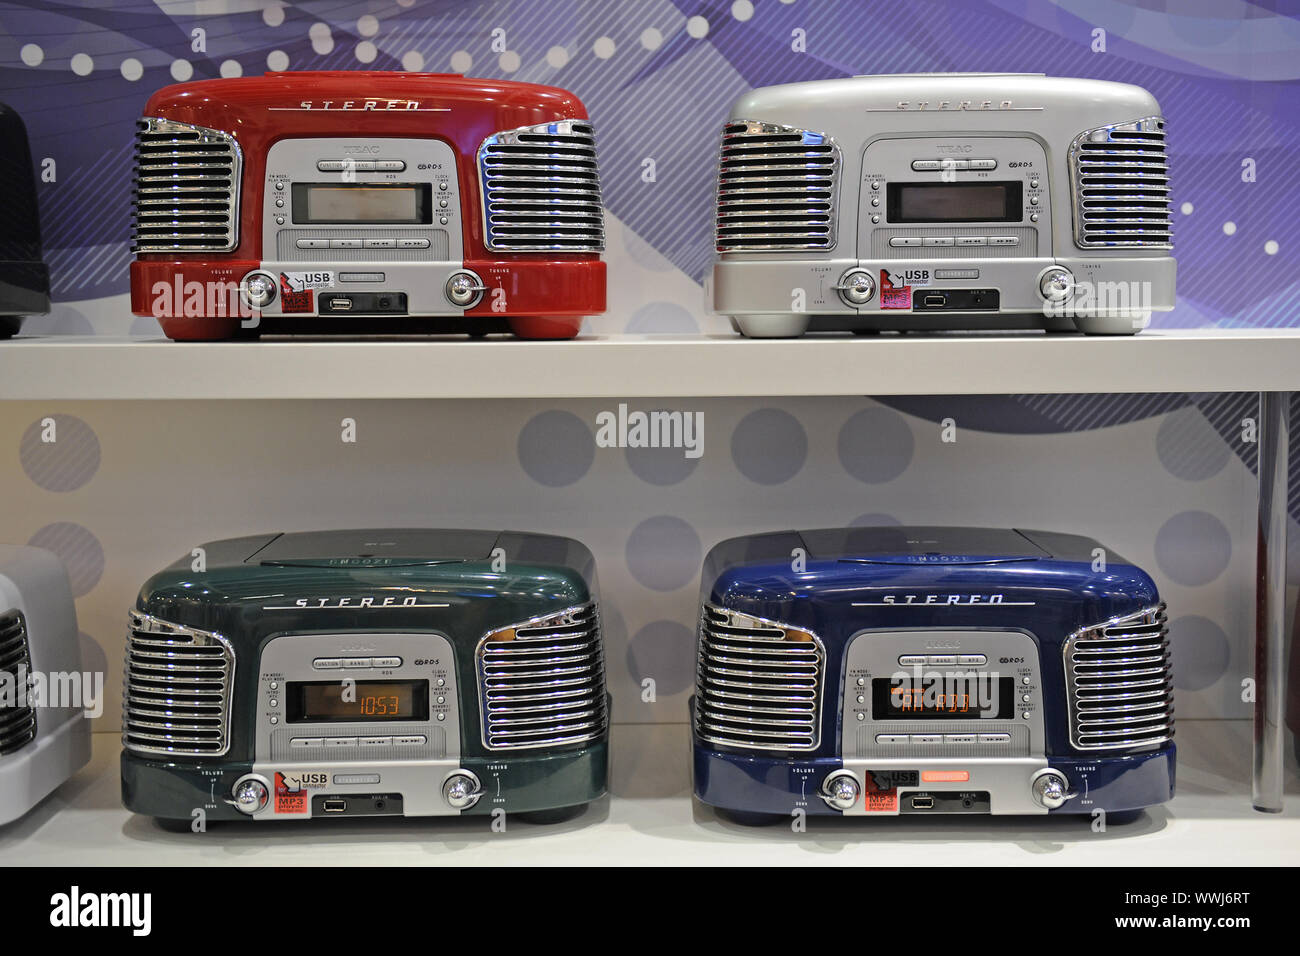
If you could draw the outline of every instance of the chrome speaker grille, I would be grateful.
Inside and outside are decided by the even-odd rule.
[[[819,639],[810,632],[706,604],[702,611],[699,640],[695,708],[695,730],[700,739],[722,747],[762,751],[807,751],[818,746],[821,688],[825,652]]]
[[[1164,604],[1076,632],[1066,640],[1063,650],[1066,675],[1071,745],[1080,750],[1131,749],[1153,747],[1172,739],[1174,733],[1172,680],[1166,612]]]
[[[137,121],[135,156],[133,252],[177,252],[230,251],[237,245],[241,152],[233,137],[223,132],[152,117]]]
[[[599,252],[604,249],[604,217],[593,129],[587,120],[565,120],[496,133],[485,140],[477,153],[484,211],[484,236],[487,249],[501,251],[546,251]]]
[[[1172,248],[1172,222],[1164,119],[1151,117],[1133,122],[1084,131],[1070,144],[1069,161],[1074,208],[1074,236],[1078,247],[1131,247]]]
[[[29,744],[36,736],[36,710],[29,695],[31,690],[30,677],[31,665],[27,633],[23,616],[15,609],[0,615],[0,675],[7,675],[8,679],[4,681],[15,696],[10,703],[0,696],[0,755],[12,753]]]
[[[590,603],[489,632],[480,642],[476,652],[484,746],[496,750],[563,746],[594,740],[605,734],[608,720],[602,643],[596,605]]]
[[[835,246],[836,197],[840,160],[840,149],[824,134],[752,121],[732,121],[723,130],[719,163],[715,228],[716,249],[720,252],[755,250],[826,250]]]
[[[235,662],[232,646],[220,634],[184,627],[131,611],[125,666],[123,717],[123,744],[127,750],[149,754],[217,756],[227,753]]]

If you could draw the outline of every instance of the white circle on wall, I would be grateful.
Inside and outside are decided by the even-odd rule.
[[[404,54],[401,61],[403,69],[408,72],[419,72],[423,70],[425,66],[425,59],[422,53],[415,50],[411,50]]]
[[[94,60],[88,55],[83,53],[79,53],[71,57],[69,65],[73,73],[79,76],[85,76],[90,74],[94,68]]]
[[[1275,240],[1267,240],[1264,245],[1264,251],[1266,254],[1271,256],[1276,254],[1279,250],[1279,243]]]
[[[143,76],[143,67],[140,61],[135,58],[128,58],[123,60],[120,66],[120,70],[123,77],[129,81],[137,81]]]
[[[608,36],[602,36],[593,43],[593,52],[595,56],[601,59],[608,59],[612,57],[616,50],[616,45],[614,40]]]
[[[219,72],[221,77],[226,78],[236,78],[242,76],[242,66],[238,61],[231,59],[226,59],[220,65]]]
[[[558,69],[563,67],[569,62],[569,54],[566,48],[559,46],[551,46],[546,53],[546,62],[552,67]]]
[[[333,51],[335,44],[329,24],[318,22],[309,27],[309,36],[313,51],[319,55],[325,55]]]
[[[367,40],[358,43],[355,48],[355,56],[358,61],[364,63],[371,63],[377,58],[377,47],[371,42]]]
[[[102,577],[105,565],[105,558],[102,545],[90,530],[73,522],[57,522],[43,527],[33,534],[26,544],[54,552],[62,561],[67,572],[72,592],[75,597],[81,597],[93,590]]]
[[[734,0],[731,9],[732,16],[738,21],[745,22],[752,18],[754,11],[753,3],[749,0]]]
[[[1237,226],[1235,222],[1231,221],[1228,221],[1224,223],[1222,228],[1225,235],[1232,236],[1237,230]]]
[[[33,43],[27,43],[22,46],[20,50],[20,58],[23,63],[30,67],[40,66],[44,59],[44,51],[40,45]]]
[[[657,50],[663,43],[663,34],[657,28],[651,27],[642,31],[639,40],[643,48],[650,51]]]
[[[498,61],[499,68],[504,72],[512,73],[518,70],[521,65],[521,59],[519,54],[515,51],[508,50],[499,55]]]
[[[288,69],[290,63],[288,54],[282,50],[273,50],[267,57],[267,68],[272,72],[281,72]]]
[[[467,73],[472,68],[473,58],[469,52],[464,50],[458,50],[451,55],[450,62],[452,70],[457,73]]]
[[[686,25],[688,35],[696,39],[702,39],[709,33],[709,24],[706,18],[702,16],[696,15],[689,18]]]
[[[174,80],[178,82],[185,82],[191,79],[193,75],[193,66],[188,60],[182,59],[175,59],[170,66],[170,73]]]
[[[263,10],[263,20],[268,26],[275,27],[281,25],[285,19],[285,14],[283,6],[279,2],[275,2],[267,5]]]
[[[1187,200],[1180,205],[1180,211],[1185,215],[1189,215],[1193,213],[1194,207],[1192,203]]]
[[[357,31],[361,36],[372,37],[376,35],[379,29],[379,21],[373,15],[367,14],[360,17],[357,22]]]

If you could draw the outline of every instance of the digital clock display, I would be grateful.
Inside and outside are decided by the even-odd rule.
[[[875,720],[903,719],[916,720],[1011,719],[1014,708],[1014,678],[978,674],[974,675],[949,675],[930,677],[896,677],[872,679],[872,713]]]
[[[935,223],[1018,222],[1022,220],[1021,183],[1017,181],[993,182],[889,183],[887,187],[887,212],[890,223]]]
[[[293,221],[298,224],[427,224],[432,222],[431,187],[429,183],[369,183],[363,184],[293,183],[292,188]]]
[[[427,720],[429,716],[429,695],[428,682],[424,680],[337,680],[312,682],[287,682],[286,687],[287,721],[291,723],[349,721],[368,722],[377,721]]]

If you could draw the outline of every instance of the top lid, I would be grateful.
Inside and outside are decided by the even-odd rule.
[[[386,567],[419,566],[487,559],[500,533],[492,531],[420,529],[362,529],[281,534],[247,558],[244,563],[286,567]]]
[[[1017,530],[984,528],[884,526],[820,530],[801,533],[811,558],[857,563],[901,565],[970,565],[1033,561],[1051,558],[1051,554]]]

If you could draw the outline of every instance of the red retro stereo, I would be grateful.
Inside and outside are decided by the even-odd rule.
[[[605,309],[604,223],[592,126],[578,97],[557,87],[439,74],[343,71],[283,73],[166,86],[150,98],[138,126],[135,157],[132,310],[157,317],[170,339],[221,339],[283,333],[513,332],[524,338],[568,338],[577,334],[583,317]]]

